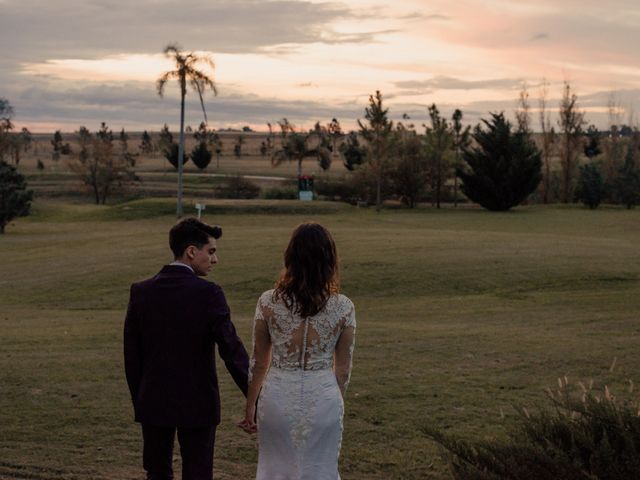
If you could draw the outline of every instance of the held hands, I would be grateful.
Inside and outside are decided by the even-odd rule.
[[[247,406],[245,414],[245,418],[236,424],[240,428],[249,434],[257,433],[257,425],[255,421],[256,408],[254,404],[251,406]]]

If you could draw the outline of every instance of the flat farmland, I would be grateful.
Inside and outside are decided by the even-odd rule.
[[[224,287],[240,334],[249,347],[253,311],[259,294],[273,285],[291,229],[304,220],[318,220],[334,233],[342,263],[342,289],[356,304],[358,326],[352,383],[347,394],[341,472],[344,479],[449,479],[439,448],[421,435],[421,425],[434,425],[469,438],[499,437],[517,416],[514,405],[535,409],[545,404],[544,390],[565,374],[573,381],[593,379],[595,387],[622,393],[631,380],[638,384],[640,325],[640,212],[611,208],[590,211],[575,207],[527,207],[503,214],[468,208],[375,211],[325,202],[216,202],[208,204],[204,220],[224,226],[224,235],[219,242],[220,262],[210,277]],[[171,201],[147,200],[109,206],[96,206],[38,200],[31,216],[13,222],[0,242],[0,479],[142,479],[140,429],[133,421],[122,361],[122,327],[130,283],[151,276],[170,260],[167,233],[174,221]],[[257,456],[255,440],[233,426],[243,410],[243,398],[219,364],[223,403],[223,421],[219,429],[216,454],[216,479],[253,478]]]

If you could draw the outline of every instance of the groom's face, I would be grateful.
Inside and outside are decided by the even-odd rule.
[[[194,256],[191,262],[191,265],[197,275],[202,276],[206,276],[212,268],[214,264],[218,262],[216,251],[217,250],[216,239],[209,237],[209,242],[199,249],[194,247],[192,251]]]

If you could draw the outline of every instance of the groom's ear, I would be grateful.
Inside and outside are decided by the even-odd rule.
[[[190,245],[185,249],[185,253],[187,257],[187,258],[191,259],[195,258],[195,252],[196,248],[194,245]]]

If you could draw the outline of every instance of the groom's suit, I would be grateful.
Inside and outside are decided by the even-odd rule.
[[[154,277],[132,285],[124,330],[124,351],[126,376],[134,408],[136,421],[142,423],[145,442],[144,462],[147,469],[147,463],[155,461],[152,453],[147,452],[147,446],[161,442],[172,447],[176,427],[182,450],[200,442],[195,448],[203,448],[202,441],[186,438],[190,432],[196,432],[211,445],[211,463],[216,424],[220,423],[220,401],[214,354],[214,343],[218,345],[218,351],[235,382],[246,396],[247,388],[248,355],[230,319],[230,312],[222,289],[217,285],[200,278],[184,265],[167,265]],[[188,478],[185,474],[185,452],[183,451],[183,478]],[[156,478],[171,478],[169,463],[167,475]]]

